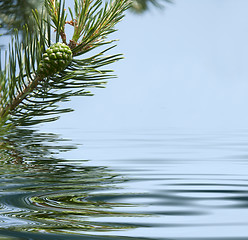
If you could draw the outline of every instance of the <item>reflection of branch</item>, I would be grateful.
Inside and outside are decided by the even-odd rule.
[[[51,159],[54,161],[53,155],[58,153],[61,151],[66,152],[64,151],[69,151],[78,148],[74,145],[63,144],[61,143],[69,140],[59,138],[56,134],[48,133],[40,133],[35,130],[19,128],[15,128],[8,132],[2,134],[2,138],[0,135],[0,162],[10,163],[17,164],[23,164],[27,161],[37,162],[37,163],[43,159]],[[53,147],[50,143],[54,143]]]
[[[23,157],[21,155],[14,146],[14,143],[8,140],[4,140],[6,141],[0,142],[0,159],[5,161],[10,162],[14,164],[19,164],[23,162]]]
[[[75,142],[72,146],[59,143],[66,140],[59,138],[56,134],[48,133],[40,133],[33,130],[20,128],[14,128],[0,140],[0,158],[4,160],[11,158],[13,159],[0,166],[0,174],[5,176],[1,179],[2,191],[5,201],[1,201],[4,209],[4,214],[9,214],[11,227],[16,219],[21,218],[24,223],[16,226],[14,230],[22,233],[27,231],[31,232],[54,233],[68,233],[69,237],[73,233],[79,234],[83,231],[94,231],[99,233],[103,231],[110,231],[133,228],[137,228],[138,224],[132,224],[104,222],[94,222],[89,218],[106,217],[147,217],[147,214],[142,214],[121,210],[125,207],[131,207],[135,205],[129,203],[116,201],[116,198],[125,197],[134,198],[134,193],[121,192],[121,195],[112,191],[123,187],[116,185],[125,182],[122,176],[105,166],[96,166],[88,164],[84,164],[85,160],[81,159],[75,160],[62,159],[53,157],[57,152],[75,149]],[[13,216],[12,203],[17,210]],[[17,196],[16,202],[6,200],[14,198]],[[23,199],[25,199],[25,207],[23,204]],[[24,206],[27,211],[22,211]],[[8,222],[4,226],[9,227]],[[9,205],[5,208],[6,203]],[[26,224],[27,220],[30,224]]]

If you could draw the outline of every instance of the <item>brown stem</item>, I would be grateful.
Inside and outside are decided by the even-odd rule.
[[[36,75],[35,79],[29,83],[29,85],[24,88],[23,91],[18,94],[17,97],[15,97],[11,103],[7,105],[4,109],[1,109],[0,116],[1,117],[5,117],[6,114],[8,114],[8,112],[14,110],[28,95],[30,93],[36,88],[39,83],[43,80],[44,77],[45,76],[37,74],[39,75]]]
[[[72,51],[77,45],[77,42],[73,41],[75,40],[70,40],[69,44],[68,45]]]
[[[63,43],[67,45],[66,39],[66,35],[64,31],[62,30],[60,33],[61,38],[63,42]]]

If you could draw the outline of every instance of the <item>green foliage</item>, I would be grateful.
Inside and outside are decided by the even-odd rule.
[[[164,2],[171,3],[172,3],[172,0],[133,0],[130,9],[135,13],[139,13],[137,14],[144,13],[146,11],[148,11],[151,7],[152,6],[159,8],[163,8],[164,6]]]
[[[2,0],[4,1],[0,1],[0,25],[6,29],[10,31],[12,31],[14,28],[21,29],[24,24],[29,24],[30,18],[30,13],[32,9],[39,8],[42,2],[42,0]],[[29,26],[32,27],[32,25]]]
[[[101,68],[122,58],[120,54],[106,56],[106,52],[114,47],[113,42],[106,39],[109,34],[116,31],[115,26],[123,17],[123,13],[129,6],[128,0],[115,0],[105,3],[100,0],[93,1],[89,0],[74,0],[74,10],[69,8],[69,14],[71,18],[68,22],[68,14],[65,9],[65,3],[61,0],[45,0],[45,8],[40,14],[37,10],[33,12],[33,17],[30,21],[36,26],[34,31],[31,31],[27,24],[23,28],[24,38],[20,41],[18,31],[15,32],[8,50],[5,54],[5,62],[0,65],[0,123],[2,126],[11,125],[30,125],[48,121],[52,121],[58,118],[60,113],[68,112],[73,110],[68,108],[62,109],[56,104],[59,102],[67,101],[73,96],[86,96],[93,95],[84,88],[93,87],[101,87],[110,78],[114,77],[112,71]],[[58,55],[63,54],[66,49],[71,51],[73,58],[65,63],[51,62],[52,67],[48,69],[47,74],[40,68],[45,66],[45,62],[52,60],[48,57],[48,53],[51,54],[51,48],[55,53],[52,37],[52,32],[55,32],[55,43],[64,42],[59,44],[64,47],[57,51]],[[74,28],[73,38],[67,42],[67,36],[65,30],[65,24],[71,24]],[[84,55],[97,47],[110,44],[110,46],[91,56]]]

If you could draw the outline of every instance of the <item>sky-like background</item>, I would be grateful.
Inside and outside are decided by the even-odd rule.
[[[124,54],[125,59],[111,66],[119,78],[110,80],[106,88],[94,90],[95,97],[88,97],[74,98],[68,105],[74,108],[75,112],[63,115],[59,121],[52,123],[48,123],[49,127],[55,127],[76,126],[82,129],[130,129],[134,128],[149,129],[155,129],[176,127],[191,128],[248,128],[248,0],[177,0],[172,4],[166,4],[166,9],[162,10],[155,9],[142,15],[136,15],[129,12],[121,23],[116,27],[120,30],[111,37],[120,39],[114,52]]]

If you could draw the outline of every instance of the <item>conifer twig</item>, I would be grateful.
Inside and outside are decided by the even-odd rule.
[[[11,103],[7,105],[4,109],[1,109],[0,113],[0,117],[3,118],[4,118],[6,114],[7,114],[11,111],[12,111],[16,108],[17,108],[20,103],[26,98],[29,93],[33,91],[42,80],[43,80],[44,76],[40,75],[36,75],[35,79],[32,81],[30,81],[29,85],[24,87],[22,91],[15,97]]]
[[[66,101],[73,96],[88,96],[93,95],[85,88],[94,87],[101,87],[109,78],[113,78],[112,71],[103,69],[103,67],[121,59],[121,55],[117,54],[109,56],[104,55],[115,46],[111,46],[90,57],[82,58],[83,54],[87,53],[97,47],[104,46],[108,44],[112,44],[114,40],[107,41],[107,36],[115,31],[115,25],[124,18],[124,13],[130,4],[129,0],[111,0],[105,3],[100,0],[74,0],[74,11],[69,9],[71,20],[67,20],[67,16],[64,0],[45,0],[43,12],[39,13],[37,10],[33,12],[33,22],[35,26],[35,30],[30,31],[26,25],[23,29],[25,38],[21,41],[18,32],[16,32],[9,46],[9,50],[3,67],[0,58],[0,125],[10,124],[17,125],[30,125],[48,121],[52,121],[58,118],[58,114],[71,111],[71,108],[60,109],[56,103]],[[74,29],[74,34],[67,44],[65,28],[65,24],[70,24]],[[52,32],[55,32],[55,43],[53,43],[51,38]],[[45,117],[56,114],[56,117]]]

